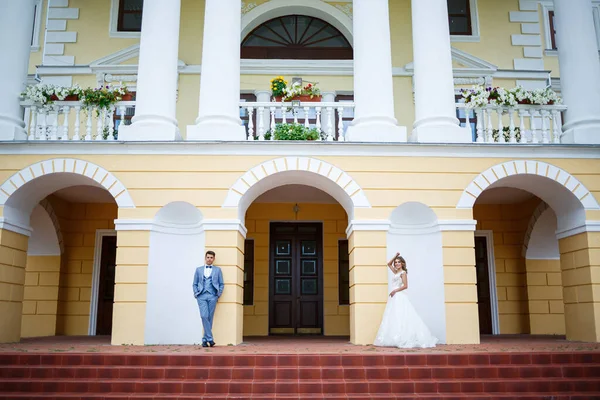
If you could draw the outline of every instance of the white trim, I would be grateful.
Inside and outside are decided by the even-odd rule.
[[[371,156],[375,154],[382,156],[470,158],[506,158],[515,159],[520,158],[537,159],[544,158],[567,159],[598,159],[599,145],[562,144],[558,145],[536,144],[526,144],[520,145],[467,143],[459,145],[454,144],[416,143],[397,143],[373,142],[369,143],[351,142],[328,142],[324,141],[309,143],[300,142],[296,143],[279,141],[259,141],[225,142],[211,141],[115,142],[95,141],[86,142],[66,141],[29,142],[5,141],[0,143],[0,155],[98,155],[102,154],[117,155],[142,155],[241,155],[270,156],[274,155],[311,157],[316,156]]]
[[[115,231],[152,231],[153,220],[151,219],[114,219]]]
[[[238,219],[233,219],[229,220],[225,219],[205,219],[200,223],[205,231],[238,231],[245,239],[247,234],[247,229],[242,221]]]
[[[596,221],[586,220],[585,224],[577,227],[555,232],[558,240],[577,235],[582,233],[589,232],[600,232],[600,221]]]
[[[478,12],[478,0],[469,0],[470,2],[471,25],[472,35],[450,35],[451,42],[480,42],[480,26]]]
[[[492,321],[492,333],[496,335],[500,334],[499,314],[497,293],[496,286],[496,277],[495,260],[493,240],[493,231],[489,230],[475,230],[475,236],[486,237],[489,282],[490,298]]]
[[[351,220],[348,225],[345,232],[348,239],[354,231],[381,231],[388,232],[391,226],[390,220]]]
[[[475,231],[477,222],[476,220],[438,220],[438,224],[441,232],[448,231]]]
[[[392,224],[388,232],[392,234],[405,235],[425,235],[433,233],[440,232],[440,227],[437,220],[432,222],[420,224]]]
[[[119,0],[111,0],[110,14],[108,32],[109,30],[109,37],[116,38],[141,38],[141,32],[124,32],[118,31],[118,20],[119,4]]]
[[[115,230],[105,229],[97,229],[96,232],[94,254],[92,283],[90,305],[90,314],[88,330],[88,335],[95,336],[96,332],[98,308],[99,285],[100,275],[100,270],[102,247],[102,241],[104,237],[111,236],[117,236],[117,232]]]
[[[305,15],[321,19],[338,29],[351,44],[353,43],[353,28],[352,19],[341,10],[321,0],[272,0],[255,7],[242,16],[241,23],[241,41],[254,29],[263,23],[271,19],[287,15],[296,14]]]
[[[30,237],[33,231],[31,227],[32,226],[24,225],[5,220],[5,217],[0,217],[0,230],[5,230],[29,237]]]
[[[204,219],[198,223],[188,225],[172,224],[152,219],[114,219],[115,231],[148,231],[179,235],[188,235],[199,234],[206,231],[238,231],[245,239],[247,234],[247,229],[240,219]]]
[[[33,30],[31,48],[31,52],[35,52],[39,51],[41,47],[40,42],[41,27],[42,21],[43,0],[36,0]]]

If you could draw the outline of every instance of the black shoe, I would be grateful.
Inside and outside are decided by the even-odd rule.
[[[215,342],[213,341],[209,341],[211,342],[208,342],[210,346],[210,347],[214,347],[215,346]]]
[[[202,347],[208,347],[208,343],[206,342],[202,342]]]

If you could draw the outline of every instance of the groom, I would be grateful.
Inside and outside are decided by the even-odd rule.
[[[212,265],[215,259],[215,252],[211,251],[207,251],[205,255],[205,265],[197,268],[195,272],[193,284],[193,292],[198,304],[204,330],[204,334],[202,340],[202,347],[213,347],[215,344],[212,334],[212,325],[217,302],[219,298],[223,293],[224,285],[222,272],[220,268]]]

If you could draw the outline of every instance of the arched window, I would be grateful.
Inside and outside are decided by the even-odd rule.
[[[351,45],[339,30],[321,19],[300,15],[290,15],[269,20],[256,28],[243,40],[241,47],[241,57],[249,59],[353,59],[353,53]]]

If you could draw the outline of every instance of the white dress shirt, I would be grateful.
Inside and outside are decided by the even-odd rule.
[[[212,266],[211,268],[207,268],[205,265],[204,272],[204,277],[207,278],[211,276],[212,272]]]

